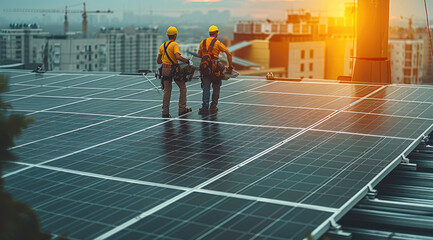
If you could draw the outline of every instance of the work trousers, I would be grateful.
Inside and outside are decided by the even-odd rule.
[[[163,99],[162,114],[169,114],[169,108],[171,96],[172,88],[172,80],[163,80],[164,87],[163,94]],[[175,82],[179,88],[180,92],[179,101],[179,112],[185,111],[187,98],[186,97],[187,92],[186,85],[184,81],[175,81]]]
[[[202,87],[203,91],[202,100],[202,107],[206,109],[210,108],[209,107],[210,95],[210,86],[212,85],[213,92],[212,93],[212,101],[211,105],[217,106],[216,105],[218,104],[218,100],[220,95],[220,88],[222,84],[222,81],[218,79],[212,79],[212,77],[202,77]]]

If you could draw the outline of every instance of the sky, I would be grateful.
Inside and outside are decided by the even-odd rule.
[[[342,16],[344,9],[344,3],[352,0],[121,0],[86,0],[87,10],[105,10],[109,9],[114,11],[116,16],[121,18],[123,12],[132,12],[136,14],[150,14],[151,10],[153,14],[164,14],[172,16],[179,16],[183,13],[187,13],[196,10],[200,10],[206,12],[209,10],[229,10],[232,17],[241,18],[258,18],[285,19],[285,10],[290,8],[311,10],[314,12],[330,16]],[[8,8],[32,8],[63,9],[65,5],[69,5],[73,9],[81,9],[81,2],[76,0],[41,0],[37,1],[33,0],[0,0],[0,5],[1,17],[6,18],[16,18],[19,16],[24,22],[26,17],[31,17],[31,14],[20,14],[6,13],[1,9]],[[424,4],[423,0],[391,0],[390,18],[398,18],[402,15],[416,19],[425,19]],[[433,0],[427,0],[429,12],[433,20]]]

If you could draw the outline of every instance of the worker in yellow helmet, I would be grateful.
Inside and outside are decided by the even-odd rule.
[[[162,44],[159,49],[157,61],[158,64],[162,64],[162,69],[161,73],[162,77],[163,94],[162,117],[165,118],[170,118],[169,107],[171,95],[172,88],[172,84],[173,78],[180,90],[179,103],[179,110],[178,112],[179,116],[187,113],[192,111],[192,109],[186,107],[186,93],[187,95],[186,83],[183,81],[175,79],[180,69],[179,67],[178,60],[189,64],[189,60],[181,56],[181,54],[178,43],[175,42],[178,32],[176,28],[171,25],[167,30],[167,35],[169,40]]]
[[[232,60],[232,56],[230,52],[225,45],[218,40],[217,39],[219,32],[218,27],[214,25],[209,27],[209,37],[201,42],[199,48],[198,53],[198,57],[202,58],[200,65],[201,77],[203,93],[202,98],[202,108],[200,108],[198,113],[201,115],[213,114],[218,111],[217,105],[220,94],[220,88],[222,84],[221,78],[218,77],[223,73],[225,67],[220,63],[218,59],[220,52],[224,52],[227,56],[229,66],[226,73],[230,75],[233,69]],[[212,101],[209,108],[210,92],[210,88],[211,84],[213,89],[212,96]]]

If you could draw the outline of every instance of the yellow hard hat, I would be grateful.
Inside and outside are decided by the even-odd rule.
[[[175,27],[171,26],[167,29],[167,35],[174,35],[178,33],[177,29]]]
[[[209,32],[218,32],[219,31],[217,26],[213,25],[209,27]]]

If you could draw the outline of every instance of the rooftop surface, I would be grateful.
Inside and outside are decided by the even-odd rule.
[[[2,98],[13,105],[13,110],[32,117],[36,120],[17,140],[13,151],[20,161],[6,165],[4,172],[7,190],[16,198],[31,205],[37,212],[44,230],[74,239],[300,239],[309,236],[318,239],[330,226],[330,222],[338,220],[397,165],[433,128],[433,86],[344,84],[321,82],[288,82],[270,81],[257,77],[240,77],[223,82],[218,114],[202,117],[196,113],[201,104],[200,82],[196,80],[188,83],[188,104],[195,111],[183,117],[173,116],[177,111],[178,88],[173,87],[170,119],[161,119],[161,96],[149,81],[159,86],[158,80],[135,76],[125,76],[107,73],[54,73],[36,74],[25,71],[0,70],[9,77],[10,89]]]

